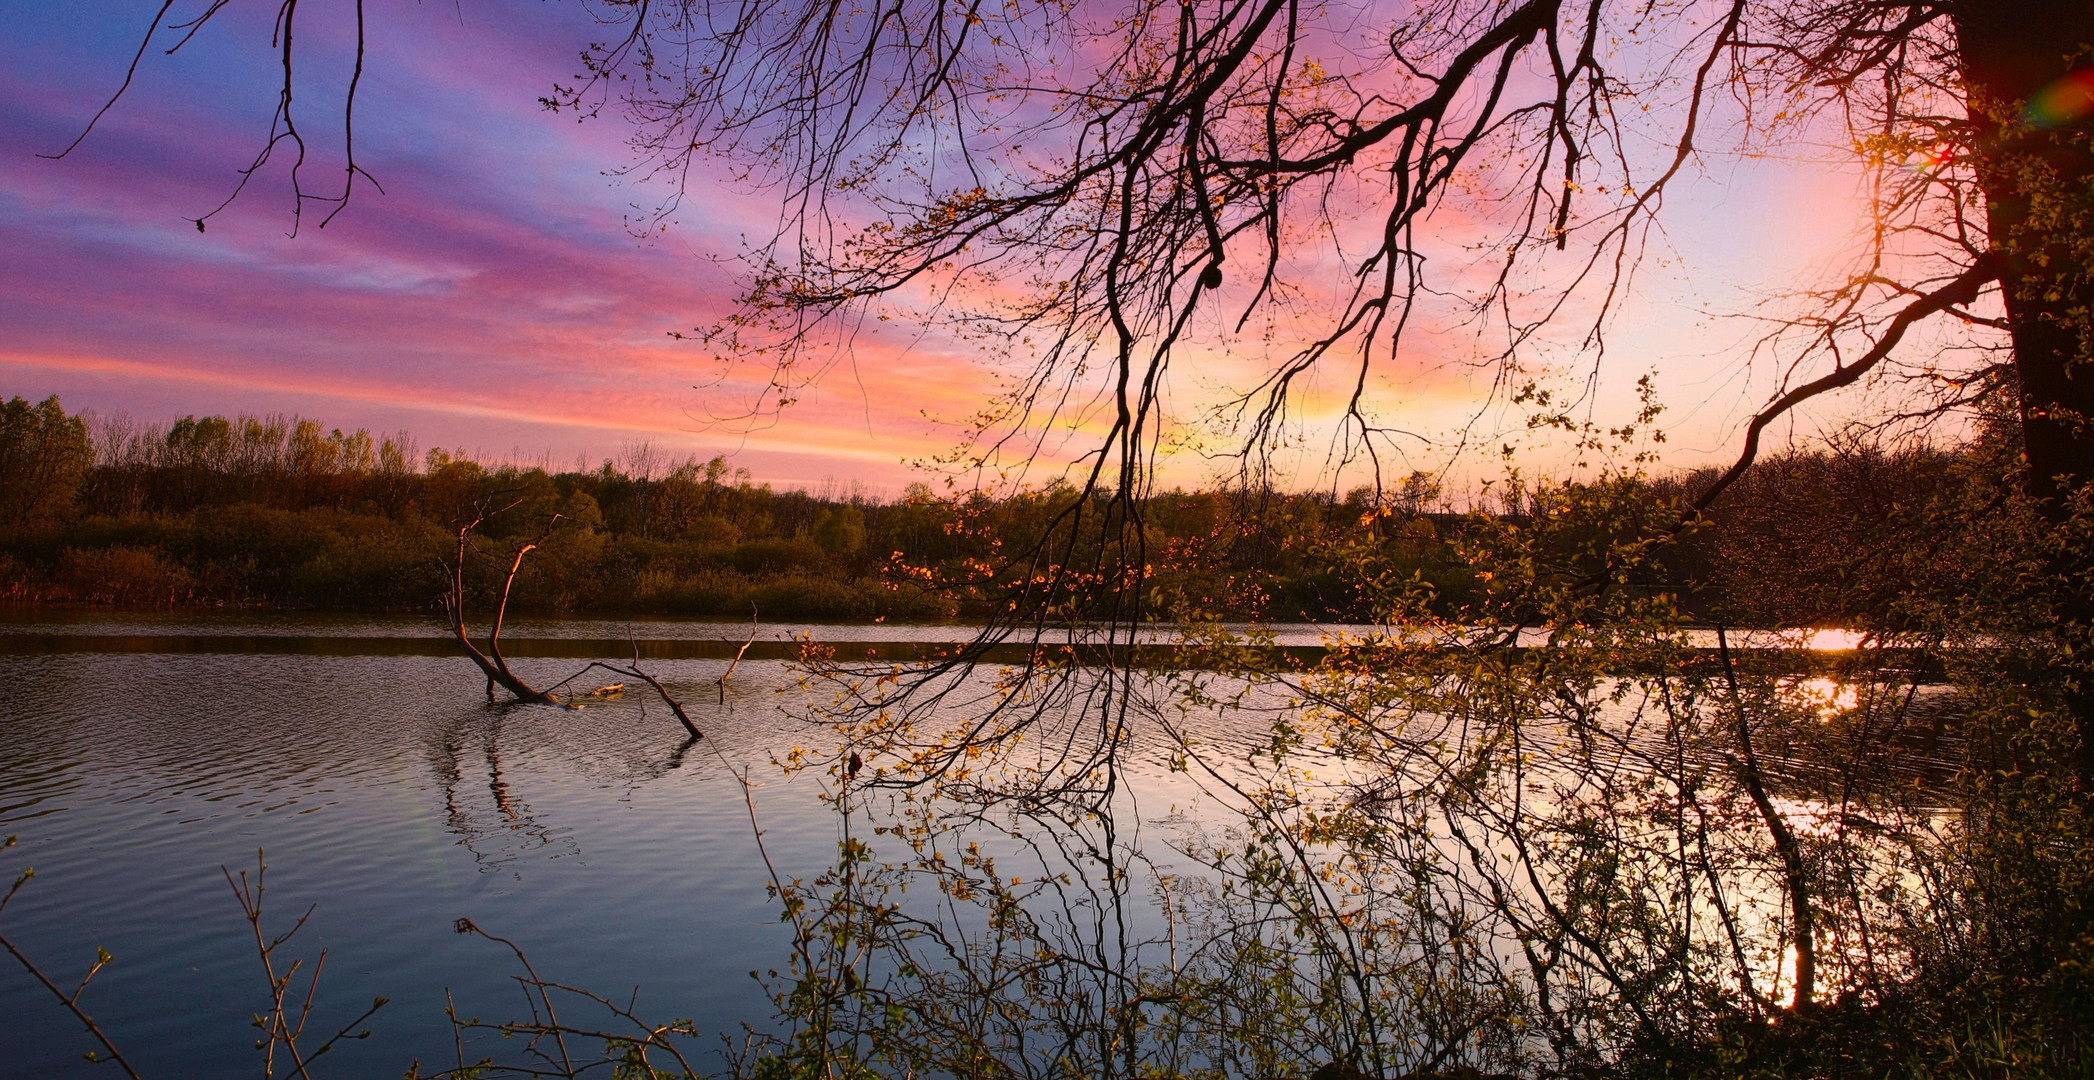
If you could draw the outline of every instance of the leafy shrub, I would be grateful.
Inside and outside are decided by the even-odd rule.
[[[735,571],[707,571],[679,580],[668,596],[667,611],[676,614],[719,615],[745,615],[749,613],[747,598],[749,591],[748,581]]]
[[[4,553],[0,553],[0,598],[17,602],[30,602],[47,599],[52,587],[49,581],[33,566]]]
[[[810,541],[799,538],[769,538],[744,543],[735,548],[730,557],[733,567],[745,575],[782,574],[820,567],[826,563],[827,557],[820,547]]]
[[[856,555],[865,547],[867,533],[863,514],[857,507],[845,506],[832,511],[821,511],[812,530],[812,537],[816,544],[832,557],[843,559]]]
[[[159,553],[147,548],[115,546],[92,550],[68,548],[61,553],[56,579],[74,598],[94,602],[134,604],[172,604],[191,598],[194,582],[187,571],[164,560]]]
[[[766,616],[790,618],[845,618],[870,616],[875,613],[876,601],[870,590],[839,580],[805,577],[790,577],[760,585],[750,591],[749,598]]]
[[[445,536],[438,528],[400,526],[360,516],[346,527],[332,531],[327,545],[294,571],[285,597],[302,603],[347,607],[411,607],[428,603],[443,587],[443,576],[436,557],[443,552]]]

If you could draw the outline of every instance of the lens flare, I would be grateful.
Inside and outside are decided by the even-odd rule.
[[[1953,149],[1945,142],[1921,151],[1914,152],[1902,161],[1897,166],[1912,176],[1923,178],[1932,176],[1941,172],[1955,160]]]
[[[2031,97],[2026,107],[2023,119],[2030,127],[2041,129],[2057,128],[2076,121],[2094,112],[2094,68],[2084,68],[2068,74],[2043,88]]]

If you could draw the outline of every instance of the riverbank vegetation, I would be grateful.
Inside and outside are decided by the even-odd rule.
[[[2051,550],[2085,542],[2086,507],[2059,523],[2020,493],[2021,458],[2011,425],[1995,425],[1952,454],[1856,455],[1836,447],[1771,459],[1740,486],[1724,524],[1708,524],[1633,467],[1527,488],[1533,513],[1473,515],[1444,544],[1471,587],[1449,596],[1416,570],[1406,547],[1363,535],[1343,552],[1365,575],[1369,620],[1382,627],[1305,660],[1177,607],[1195,647],[1167,673],[1037,663],[1000,669],[992,708],[948,719],[936,704],[979,685],[979,674],[948,667],[905,682],[874,666],[809,658],[837,695],[815,714],[841,737],[835,756],[798,763],[827,773],[847,829],[838,864],[820,879],[779,885],[801,941],[778,1001],[791,1028],[767,1075],[1507,1077],[2079,1077],[2094,1067],[2094,920],[2087,763],[2060,666],[2058,622],[2085,582],[2044,571]],[[1825,675],[1806,679],[1695,624],[1682,571],[1736,559],[1755,573],[1703,594],[1725,617],[1842,611],[1874,631]],[[1144,837],[1157,810],[1129,789],[1128,754],[1162,755],[1200,787],[1212,826]],[[1207,717],[1249,716],[1262,739],[1215,740]]]
[[[745,617],[753,607],[773,617],[936,619],[993,612],[1016,568],[996,565],[997,553],[1030,549],[1078,497],[1073,488],[941,495],[919,483],[889,500],[851,491],[774,491],[723,459],[661,461],[644,448],[589,470],[488,462],[444,450],[419,451],[413,436],[347,432],[299,417],[185,417],[154,427],[109,423],[15,397],[0,419],[0,597],[15,603],[427,611],[446,590],[456,527],[492,506],[471,580],[483,591],[496,581],[510,546],[546,532],[511,608],[528,613],[640,613]],[[1164,611],[1187,606],[1211,618],[1370,622],[1391,575],[1429,585],[1435,611],[1454,613],[1490,589],[1461,554],[1468,537],[1488,522],[1543,519],[1559,510],[1548,487],[1501,480],[1462,505],[1418,473],[1383,497],[1364,487],[1345,493],[1166,491],[1143,501],[1147,585]],[[1892,626],[1913,574],[1934,572],[1900,543],[1915,521],[1971,483],[1970,448],[1891,447],[1858,436],[1758,462],[1697,529],[1668,551],[1666,584],[1691,616],[1760,626]],[[1710,471],[1637,480],[1654,504],[1690,496],[1714,478]]]
[[[819,875],[772,879],[794,949],[764,980],[778,1008],[776,1026],[738,1045],[726,1073],[751,1080],[928,1076],[1204,1078],[1761,1077],[2082,1077],[2094,1066],[2090,836],[2085,756],[2059,667],[2057,616],[2084,584],[2043,570],[2054,546],[2085,542],[2086,507],[2059,523],[2022,495],[2013,425],[1993,422],[1956,450],[1893,454],[1844,443],[1769,459],[1736,486],[1722,514],[1698,515],[1682,488],[1640,476],[1633,451],[1583,479],[1524,484],[1520,509],[1446,516],[1372,508],[1334,555],[1359,570],[1368,631],[1308,658],[1220,622],[1201,594],[1156,592],[1189,641],[1173,660],[1125,665],[1050,649],[992,669],[958,659],[906,669],[805,648],[799,667],[818,694],[803,712],[825,736],[780,763],[817,779],[838,813],[836,861]],[[1749,651],[1703,620],[1843,611],[1871,633],[1811,678],[1775,661],[1808,652],[1807,634]],[[609,1040],[607,1059],[681,1075],[700,1031],[670,1023]],[[598,1027],[550,1021],[551,1009],[506,1023],[460,1022],[461,1045],[501,1057],[492,1038],[519,1039],[549,1061],[558,1036]],[[988,574],[1008,595],[1102,562],[1067,532],[1027,578],[963,560],[923,576]],[[1162,812],[1135,761],[1161,761],[1199,792]],[[1443,592],[1418,566],[1420,520],[1463,587]],[[1764,573],[1749,583],[1714,569],[1727,561]],[[479,1068],[463,1049],[452,1077]]]
[[[1962,445],[1890,444],[1861,433],[1759,460],[1704,514],[1690,509],[1711,473],[1650,477],[1633,446],[1578,481],[1502,479],[1486,505],[1456,512],[1420,476],[1390,496],[1164,494],[1143,501],[1147,605],[1187,633],[1189,648],[1135,670],[1049,652],[991,675],[958,659],[907,672],[806,650],[799,662],[820,695],[808,712],[836,741],[784,764],[824,774],[844,835],[829,873],[772,884],[795,930],[795,951],[771,978],[782,1027],[729,1070],[756,1078],[950,1074],[1028,1076],[2080,1076],[2090,1066],[2094,869],[2078,735],[2056,679],[2055,614],[2084,585],[2043,572],[2045,551],[2077,540],[2084,513],[2059,526],[2027,502],[2012,417],[1992,416]],[[562,473],[471,461],[296,421],[190,419],[119,442],[61,406],[15,401],[7,413],[8,508],[7,565],[19,590],[94,602],[414,605],[468,509],[509,507],[477,535],[481,598],[518,545],[545,535],[519,575],[520,595],[540,610],[656,609],[845,615],[975,612],[1045,579],[1072,580],[1071,613],[1111,616],[1114,553],[1069,520],[1078,496],[1066,489],[940,498],[921,488],[894,502],[771,492],[719,461],[674,463],[656,480],[613,465]],[[1162,752],[1211,799],[1202,827],[1157,843],[1127,831],[1126,755]],[[1711,625],[1864,629],[1861,645],[1803,679],[1780,656],[1695,629]],[[1306,657],[1224,624],[1277,613],[1385,626]],[[1249,747],[1211,744],[1200,717],[1235,713],[1269,736]],[[615,1054],[690,1050],[695,1027],[671,1025]],[[551,1039],[562,1029],[536,1022],[470,1028]]]
[[[794,946],[764,978],[779,1010],[722,1063],[706,1057],[714,1033],[558,985],[559,973],[522,969],[536,1015],[478,1021],[503,1003],[460,1002],[457,1065],[416,1075],[686,1075],[688,1069],[748,1080],[926,1076],[1204,1078],[1953,1076],[2050,1078],[2088,1074],[2093,862],[2072,717],[2061,705],[2051,613],[2078,583],[2040,572],[2045,547],[2067,541],[2018,494],[2012,425],[1994,424],[1954,450],[1887,451],[1852,441],[1770,458],[1731,493],[1720,526],[1687,521],[1681,484],[1608,469],[1576,482],[1526,482],[1521,511],[1457,514],[1389,505],[1357,511],[1329,557],[1355,567],[1365,618],[1395,632],[1354,636],[1309,659],[1219,623],[1190,567],[1230,580],[1229,545],[1185,548],[1167,607],[1193,641],[1173,665],[1130,670],[1054,657],[993,669],[860,665],[809,646],[799,664],[818,691],[807,716],[832,738],[782,762],[821,784],[839,812],[836,860],[824,872],[772,882]],[[1702,621],[1830,610],[1874,631],[1821,677],[1801,678],[1695,628]],[[1163,760],[1202,791],[1198,811],[1143,801],[1138,760]],[[1002,499],[956,515],[956,537],[1023,538]],[[958,559],[909,571],[939,589],[983,565]],[[1456,573],[1445,590],[1420,569],[1421,539]],[[1719,568],[1733,559],[1770,574],[1757,590]],[[1343,500],[1306,500],[1335,518]]]

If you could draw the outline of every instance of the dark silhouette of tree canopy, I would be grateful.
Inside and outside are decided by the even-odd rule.
[[[1851,138],[1871,171],[1878,229],[1853,278],[1800,311],[1778,343],[1793,372],[1768,414],[1869,374],[1915,321],[1946,311],[1973,327],[1977,345],[2003,346],[2028,423],[2033,475],[2045,494],[2094,469],[2072,419],[2090,404],[2070,361],[2085,352],[2087,127],[2094,14],[2078,3],[1745,2],[1682,5],[1450,2],[1336,7],[1278,0],[1199,4],[848,5],[799,1],[727,5],[687,2],[613,5],[628,35],[586,54],[587,79],[548,98],[555,107],[592,108],[619,97],[639,122],[643,167],[687,180],[699,153],[719,152],[780,193],[786,210],[778,240],[755,254],[744,315],[719,331],[729,343],[778,360],[780,397],[791,398],[817,331],[866,302],[926,290],[970,327],[1034,343],[1032,379],[1007,402],[1004,433],[1108,394],[1114,420],[1097,475],[1136,488],[1161,425],[1163,374],[1186,343],[1227,341],[1264,316],[1305,326],[1299,348],[1280,347],[1238,401],[1249,459],[1280,434],[1295,387],[1312,368],[1342,364],[1352,385],[1346,452],[1373,458],[1390,433],[1367,401],[1366,373],[1405,349],[1421,318],[1467,320],[1510,376],[1527,343],[1567,319],[1595,356],[1669,190],[1703,151],[1762,147],[1815,130]],[[2004,369],[1946,369],[1931,356],[1910,367],[1961,391],[1989,388]],[[1997,284],[2003,318],[1971,310]]]
[[[1369,405],[1368,373],[1410,349],[1421,325],[1467,324],[1505,387],[1517,386],[1523,351],[1566,324],[1594,364],[1670,191],[1701,154],[1831,132],[1851,141],[1869,173],[1875,226],[1848,280],[1799,301],[1762,347],[1786,366],[1782,388],[1749,423],[1739,462],[1699,496],[1704,508],[1751,463],[1766,424],[1808,399],[1883,372],[1910,377],[1937,410],[2004,393],[2022,417],[2029,493],[2062,523],[2094,479],[2094,373],[2088,373],[2094,232],[2094,7],[2074,0],[1744,0],[1699,4],[1476,0],[1333,6],[1287,1],[951,4],[929,0],[640,3],[605,6],[626,34],[585,54],[585,78],[548,98],[553,107],[589,109],[620,100],[638,122],[642,168],[685,183],[702,153],[719,153],[777,191],[785,208],[776,240],[752,254],[745,308],[712,339],[774,363],[777,399],[789,400],[827,345],[868,305],[902,299],[1001,341],[1030,360],[1029,376],[984,423],[979,461],[1038,449],[1024,439],[1104,400],[1111,423],[1089,462],[1088,485],[1118,493],[1120,565],[1143,565],[1138,504],[1163,427],[1165,373],[1190,343],[1232,345],[1285,326],[1233,406],[1247,480],[1285,433],[1296,388],[1310,371],[1337,365],[1352,388],[1338,457],[1375,466],[1397,431]],[[1946,349],[1897,351],[1917,322],[1957,320]],[[2094,620],[2085,600],[2059,614],[2071,642]],[[2094,567],[2077,545],[2052,560],[2068,578]],[[2074,715],[2094,722],[2094,697],[2066,675]],[[1017,610],[1052,608],[1052,582]]]

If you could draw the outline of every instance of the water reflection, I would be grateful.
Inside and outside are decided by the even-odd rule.
[[[482,705],[470,667],[448,656],[283,653],[0,655],[0,679],[10,688],[64,686],[65,694],[16,692],[0,702],[0,832],[22,831],[41,873],[16,926],[35,950],[63,956],[106,941],[120,957],[96,1014],[148,1041],[163,1074],[244,1068],[244,955],[217,866],[242,863],[266,845],[287,903],[322,905],[307,939],[333,950],[336,1000],[396,997],[380,1039],[344,1054],[345,1072],[398,1071],[408,1054],[442,1054],[441,990],[492,1016],[513,994],[500,959],[467,949],[447,929],[461,915],[520,941],[550,976],[589,987],[645,986],[650,1015],[694,1017],[702,1030],[728,1030],[771,1013],[748,971],[781,966],[789,951],[731,766],[752,769],[768,853],[788,881],[833,867],[841,824],[822,801],[824,777],[783,778],[769,762],[806,737],[777,707],[806,701],[778,662],[745,663],[724,701],[711,693],[716,662],[669,658],[657,669],[716,745],[701,745],[640,694],[575,709]],[[945,835],[947,865],[981,878],[979,857],[990,856],[1098,981],[1091,1002],[1146,962],[1172,972],[1199,962],[1195,938],[1237,914],[1212,862],[1250,826],[1388,825],[1431,811],[1419,793],[1445,779],[1476,732],[1458,709],[1418,717],[1373,760],[1302,748],[1303,784],[1289,789],[1266,748],[1299,699],[1285,687],[1263,687],[1226,712],[1206,710],[1127,728],[1097,818],[1017,803]],[[1685,742],[1657,704],[1561,701],[1530,727],[1492,734],[1525,740],[1513,828],[1463,834],[1447,823],[1415,830],[1419,889],[1526,888],[1520,881],[1459,877],[1460,866],[1560,844],[1550,815],[1611,799],[1650,818],[1599,841],[1706,863],[1723,911],[1681,909],[1699,924],[1734,918],[1753,949],[1779,940],[1778,913],[1748,804],[1701,799],[1729,768],[1721,742]],[[1938,760],[1914,721],[1947,699],[1945,687],[1863,687],[1848,698],[1794,679],[1781,691],[1817,720],[1796,737],[1899,749],[1872,768]],[[1813,843],[1879,824],[1836,796],[1842,778],[1803,765],[1840,756],[1768,740],[1775,808]],[[0,1075],[76,1075],[74,1033],[11,972],[0,978],[0,1015],[25,1017],[34,1052],[0,1064]],[[1465,953],[1438,974],[1483,979],[1516,959],[1497,942]],[[1781,979],[1776,945],[1738,962],[1762,988]],[[857,828],[895,823],[907,805],[862,799]],[[1041,767],[1080,734],[1071,722],[1040,729]],[[953,940],[961,958],[998,946],[964,921]],[[1344,879],[1390,904],[1403,897],[1388,879]],[[531,679],[572,665],[538,657]],[[906,902],[934,905],[944,893],[918,890]]]
[[[229,613],[54,611],[0,609],[0,651],[26,654],[72,652],[223,652],[449,656],[454,647],[442,622],[418,615],[346,615],[233,612]],[[747,622],[733,619],[651,617],[641,620],[519,618],[507,621],[504,650],[519,656],[630,658],[636,643],[644,657],[722,659],[734,656],[748,638]],[[751,657],[777,659],[795,655],[802,640],[835,646],[870,646],[880,655],[924,656],[975,639],[982,627],[955,623],[769,622],[759,626]],[[1418,640],[1417,635],[1375,624],[1322,623],[1218,624],[1234,634],[1259,633],[1277,647],[1315,650],[1335,642],[1390,638]],[[1736,630],[1728,636],[1733,649],[1841,653],[1862,648],[1871,640],[1868,633],[1839,627],[1783,630]],[[1157,624],[1138,631],[1133,639],[1146,646],[1170,645],[1184,641],[1176,625]],[[1518,646],[1539,647],[1551,644],[1552,631],[1528,626],[1515,635]],[[1718,644],[1715,629],[1685,629],[1685,641],[1695,648],[1712,649]],[[1099,643],[1105,630],[1076,630],[1049,643]],[[1502,629],[1478,630],[1477,638],[1500,636]]]
[[[435,782],[441,791],[446,825],[475,859],[481,873],[496,873],[521,858],[542,855],[553,858],[580,853],[574,838],[539,823],[528,804],[513,793],[503,771],[502,729],[509,709],[494,705],[482,716],[462,716],[444,727],[432,744],[431,761]]]
[[[219,866],[252,866],[258,846],[269,849],[271,891],[286,912],[319,905],[300,942],[330,950],[320,1007],[392,997],[371,1039],[330,1053],[337,1075],[398,1074],[412,1057],[448,1057],[443,991],[449,986],[461,1007],[499,1016],[514,996],[505,965],[449,932],[461,915],[521,942],[546,973],[594,987],[641,987],[648,1012],[694,1017],[711,1031],[770,1016],[770,1004],[746,973],[775,965],[786,950],[738,784],[661,709],[632,699],[579,710],[486,706],[468,665],[451,657],[112,653],[0,656],[0,834],[21,834],[0,871],[35,865],[38,876],[6,911],[8,933],[32,955],[77,978],[76,962],[99,945],[117,956],[84,1000],[147,1075],[221,1075],[250,1067],[254,959]],[[762,767],[792,729],[776,708],[786,672],[778,662],[745,662],[725,703],[705,693],[718,666],[702,660],[653,663],[729,761]],[[79,1059],[84,1035],[18,968],[0,968],[0,1077],[99,1075]],[[759,793],[772,856],[788,872],[803,873],[831,860],[836,830],[812,789],[767,772]]]

